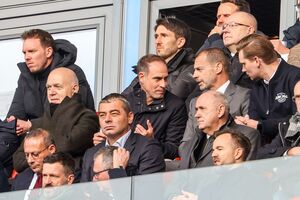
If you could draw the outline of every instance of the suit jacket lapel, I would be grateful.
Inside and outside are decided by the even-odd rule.
[[[208,139],[206,144],[203,150],[202,155],[201,155],[199,160],[203,159],[206,155],[207,157],[207,153],[208,155],[212,150],[213,136],[210,136]]]
[[[224,95],[225,95],[228,101],[228,103],[232,103],[231,102],[233,98],[233,94],[234,95],[236,88],[235,90],[236,86],[230,82],[228,86],[225,91]]]
[[[136,137],[135,133],[131,132],[130,135],[125,143],[124,147],[128,152],[129,150],[130,156],[133,150],[134,150],[136,141]]]

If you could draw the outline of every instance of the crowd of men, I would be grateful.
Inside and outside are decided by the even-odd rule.
[[[175,18],[159,18],[154,28],[156,55],[148,54],[140,58],[134,69],[137,75],[130,85],[121,93],[110,93],[99,102],[96,114],[94,107],[94,102],[90,87],[81,68],[74,64],[76,57],[76,47],[66,40],[54,40],[47,31],[36,29],[25,31],[22,35],[25,62],[17,64],[21,72],[15,94],[4,125],[15,125],[15,136],[16,144],[8,155],[1,152],[0,177],[0,188],[6,192],[9,186],[7,179],[13,170],[19,174],[12,180],[11,190],[23,190],[64,185],[80,182],[99,181],[122,177],[155,173],[173,170],[239,163],[256,159],[296,155],[300,155],[300,69],[287,63],[279,54],[266,36],[257,31],[257,21],[250,11],[249,4],[245,1],[222,0],[218,9],[216,25],[196,55],[188,47],[191,37],[190,29],[184,22]]]

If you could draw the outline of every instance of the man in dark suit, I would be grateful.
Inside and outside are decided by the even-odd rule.
[[[199,167],[211,166],[213,165],[212,154],[212,149],[213,135],[216,131],[221,130],[225,128],[230,128],[238,131],[242,133],[249,138],[252,147],[249,155],[247,159],[255,158],[257,149],[259,145],[259,136],[258,132],[254,129],[245,126],[237,125],[232,118],[229,113],[229,106],[225,96],[217,91],[209,90],[200,95],[196,102],[196,112],[195,116],[197,120],[199,129],[202,130],[198,134],[194,134],[192,138],[187,141],[185,147],[181,152],[181,158],[180,167],[183,169]]]
[[[42,188],[42,175],[43,161],[46,156],[52,154],[56,151],[56,147],[53,139],[48,131],[41,129],[36,129],[31,131],[25,136],[24,141],[24,151],[26,158],[29,167],[25,170],[17,175],[17,176],[13,182],[12,186],[12,190],[22,190],[27,189]]]
[[[234,117],[242,115],[243,116],[248,113],[249,100],[250,94],[250,90],[236,85],[232,83],[229,79],[228,68],[230,64],[229,60],[222,50],[217,48],[212,48],[210,49],[202,50],[197,56],[195,61],[194,68],[194,72],[193,76],[199,86],[198,91],[194,91],[196,97],[191,100],[189,108],[189,116],[183,138],[179,147],[179,153],[184,149],[185,143],[195,135],[197,135],[199,131],[197,120],[195,116],[196,111],[195,106],[197,98],[203,90],[212,90],[217,91],[223,93],[226,97],[229,104],[230,115]]]
[[[136,134],[131,131],[130,125],[133,121],[134,116],[129,103],[123,95],[112,93],[101,100],[99,104],[99,120],[102,131],[106,138],[106,140],[87,150],[84,156],[83,160],[81,182],[91,181],[93,177],[93,163],[94,155],[101,147],[108,146],[115,146],[125,148],[130,154],[130,156],[127,167],[125,169],[128,176],[144,174],[147,174],[164,171],[165,167],[164,158],[160,144],[152,138],[148,138],[139,134]]]

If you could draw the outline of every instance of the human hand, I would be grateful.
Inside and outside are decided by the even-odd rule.
[[[96,133],[95,134],[94,132],[93,141],[94,146],[95,146],[105,140],[106,140],[106,137],[100,128],[100,131]]]
[[[147,137],[152,137],[153,139],[154,131],[152,125],[150,121],[151,120],[147,120],[147,129],[145,129],[142,125],[138,124],[136,126],[135,133],[137,133]]]
[[[10,122],[16,119],[15,116],[11,116],[6,119],[8,123],[9,122]]]
[[[210,32],[208,35],[209,36],[216,33],[220,35],[222,34],[223,30],[222,26],[215,26]]]
[[[32,126],[32,124],[29,120],[27,121],[22,120],[18,119],[17,118],[16,130],[16,134],[19,136],[23,134],[24,134],[29,131]]]
[[[250,119],[248,115],[245,115],[245,117],[241,116],[236,116],[235,119],[235,123],[246,126],[256,129],[257,129],[258,121],[256,120]]]
[[[291,156],[300,155],[300,147],[292,147],[294,148],[289,149],[287,153],[288,156]]]
[[[113,151],[113,168],[118,168],[123,167],[124,170],[127,167],[129,158],[129,151],[125,150],[127,149],[122,148],[118,148]]]
[[[193,193],[187,192],[182,190],[182,194],[174,197],[173,196],[172,200],[198,200],[198,195],[197,195]]]

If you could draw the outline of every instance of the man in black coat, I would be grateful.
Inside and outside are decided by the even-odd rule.
[[[97,116],[95,112],[85,107],[80,101],[80,95],[78,94],[79,86],[78,80],[74,72],[67,68],[61,67],[51,71],[48,77],[47,84],[47,94],[50,105],[46,108],[42,117],[28,121],[17,120],[17,134],[21,135],[27,132],[28,130],[36,128],[42,128],[50,131],[55,142],[58,150],[59,151],[71,154],[75,158],[77,170],[80,168],[80,161],[86,149],[92,146],[92,142],[93,134],[99,130],[99,124]],[[17,171],[22,171],[26,166],[25,157],[21,146],[15,153],[13,157],[14,166]]]
[[[271,42],[265,37],[257,34],[253,34],[244,38],[239,42],[237,47],[239,54],[239,59],[243,66],[243,71],[247,73],[252,80],[257,80],[253,87],[250,95],[249,116],[236,116],[236,122],[259,130],[261,132],[262,140],[262,144],[270,143],[273,138],[278,134],[278,123],[288,116],[292,115],[296,110],[292,100],[293,95],[293,89],[295,85],[300,79],[300,69],[294,66],[288,64],[282,59],[278,57]]]
[[[297,108],[297,112],[292,116],[279,123],[278,128],[278,135],[272,140],[271,144],[267,144],[259,149],[258,154],[258,158],[268,158],[277,157],[285,155],[291,156],[296,155],[300,155],[300,81],[298,81],[295,86],[294,89],[294,94],[293,99],[295,102]]]
[[[167,87],[168,71],[165,61],[159,56],[150,54],[142,57],[137,64],[137,69],[139,81],[139,84],[135,85],[132,92],[124,94],[130,103],[135,116],[132,125],[132,130],[136,133],[152,138],[155,138],[162,146],[165,158],[172,159],[176,158],[178,155],[178,147],[183,135],[185,129],[187,118],[187,111],[184,102],[179,98],[166,90]]]
[[[83,158],[82,172],[81,177],[81,182],[91,181],[95,172],[93,173],[94,154],[102,147],[107,146],[116,146],[120,148],[125,148],[130,153],[128,164],[125,169],[128,176],[146,174],[164,171],[165,165],[161,147],[157,141],[152,138],[148,138],[139,134],[136,134],[131,131],[130,125],[133,121],[134,115],[131,110],[129,102],[127,101],[125,97],[119,94],[113,93],[103,98],[99,104],[99,120],[102,131],[106,137],[106,139],[97,145],[87,150]]]
[[[23,44],[23,50],[25,61],[17,64],[21,72],[18,81],[18,86],[15,92],[13,100],[7,115],[9,120],[16,118],[24,120],[30,120],[36,118],[41,117],[44,111],[45,105],[48,104],[46,92],[46,83],[49,73],[55,68],[63,66],[67,67],[75,73],[79,81],[80,87],[79,94],[81,94],[81,101],[85,104],[87,108],[94,110],[94,102],[90,87],[87,81],[84,73],[80,67],[74,64],[76,60],[77,50],[75,46],[68,41],[60,39],[55,41],[48,32],[40,29],[31,29],[33,30],[26,31],[22,34]]]
[[[174,18],[170,18],[161,18],[157,19],[156,24],[154,28],[155,32],[155,42],[156,54],[164,59],[167,64],[168,70],[169,75],[167,80],[168,82],[167,90],[173,94],[179,97],[185,101],[186,99],[194,89],[196,87],[196,83],[192,76],[193,72],[194,54],[191,48],[187,48],[190,42],[191,34],[190,27],[182,21],[178,19]],[[123,93],[127,93],[131,92],[136,84],[138,84],[138,76],[132,82],[129,87],[126,88]],[[136,67],[134,65],[134,72],[138,74]]]

